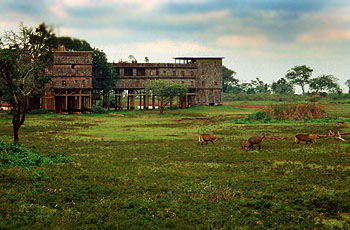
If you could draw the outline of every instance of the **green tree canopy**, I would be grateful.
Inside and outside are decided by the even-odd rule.
[[[222,67],[223,77],[223,92],[227,92],[232,91],[234,87],[238,85],[239,80],[235,78],[236,73],[235,71],[228,68],[223,65]]]
[[[348,79],[345,83],[349,89],[349,91],[348,91],[350,94],[350,79]]]
[[[340,88],[337,82],[339,80],[332,75],[327,75],[323,74],[319,76],[310,80],[310,88],[313,92],[317,94],[325,91],[332,92],[339,92]]]
[[[294,92],[293,84],[289,83],[285,78],[280,78],[277,82],[273,82],[271,86],[271,89],[273,93],[286,94],[293,94]]]
[[[19,137],[18,132],[25,120],[29,100],[34,96],[38,96],[43,93],[45,84],[51,79],[44,75],[44,69],[52,64],[53,58],[51,50],[55,45],[55,36],[50,28],[49,28],[43,23],[36,28],[27,27],[22,24],[19,27],[19,32],[9,31],[1,38],[0,47],[0,81],[1,95],[3,99],[9,101],[13,106],[13,118],[12,120],[14,132],[14,142],[19,142]]]
[[[295,66],[289,70],[288,71],[285,77],[294,85],[298,85],[300,86],[302,90],[302,94],[305,94],[305,84],[306,86],[309,82],[309,78],[310,80],[313,70],[305,65],[301,65],[303,66]]]
[[[177,96],[182,97],[180,96],[184,96],[187,92],[187,88],[184,84],[172,82],[164,80],[153,80],[148,82],[145,89],[146,92],[160,97],[160,113],[162,114],[164,110],[165,106],[166,106]]]
[[[254,93],[270,93],[269,86],[267,83],[265,83],[257,77],[255,80],[251,80],[251,88]]]

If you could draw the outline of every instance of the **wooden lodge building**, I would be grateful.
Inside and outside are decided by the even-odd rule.
[[[175,57],[175,63],[131,63],[125,63],[121,62],[112,64],[119,76],[115,86],[113,88],[115,95],[115,109],[120,110],[124,109],[133,110],[137,107],[141,109],[156,108],[157,103],[156,99],[156,95],[152,96],[146,95],[144,91],[148,81],[161,79],[181,83],[187,85],[188,91],[185,97],[177,98],[176,103],[178,107],[185,108],[194,105],[222,105],[222,57]],[[54,65],[44,71],[52,79],[44,95],[41,100],[41,108],[57,112],[67,112],[71,113],[76,112],[90,111],[93,105],[98,100],[102,99],[101,90],[98,86],[94,86],[92,82],[92,52],[77,52],[65,51],[63,46],[54,52]]]

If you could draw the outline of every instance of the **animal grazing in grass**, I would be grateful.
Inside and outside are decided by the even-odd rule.
[[[202,144],[201,145],[205,142],[207,145],[209,141],[213,143],[214,145],[214,141],[215,143],[218,139],[217,137],[209,134],[201,134],[199,137],[199,139],[198,144]]]
[[[257,144],[258,146],[258,150],[260,150],[261,146],[261,144],[263,140],[265,137],[264,135],[263,137],[257,136],[253,136],[255,137],[250,137],[246,142],[242,144],[242,149],[245,149],[249,147],[253,152],[254,148],[254,145]]]
[[[307,134],[309,135],[300,134],[298,135],[296,135],[294,141],[293,145],[294,144],[297,144],[295,143],[299,144],[299,142],[304,141],[305,141],[306,145],[308,142],[313,143],[312,140],[314,140],[320,136],[317,134]]]
[[[339,124],[343,124],[346,123],[342,120],[338,120],[337,123]]]

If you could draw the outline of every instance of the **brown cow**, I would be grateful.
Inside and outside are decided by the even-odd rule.
[[[341,120],[338,120],[337,123],[340,124],[344,124],[345,122]]]
[[[200,134],[198,144],[201,144],[202,145],[205,141],[207,145],[209,141],[213,143],[214,145],[214,141],[215,143],[218,139],[218,138],[209,134]]]
[[[254,150],[254,144],[257,144],[258,145],[258,149],[259,151],[261,147],[261,143],[265,137],[264,135],[263,137],[257,136],[253,136],[255,137],[250,137],[246,142],[242,144],[242,149],[246,149],[246,148],[250,147],[251,150]]]

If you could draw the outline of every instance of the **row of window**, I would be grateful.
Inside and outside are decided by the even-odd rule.
[[[124,71],[124,76],[134,76],[133,69],[129,68],[125,68]],[[136,76],[146,76],[145,69],[136,69]],[[158,70],[151,70],[150,73],[151,76],[158,76],[160,75],[160,71]],[[174,70],[173,72],[173,76],[177,76],[178,75],[177,71]],[[184,77],[185,75],[185,71],[181,71],[180,74],[180,75]],[[194,71],[191,71],[190,74],[190,76],[194,77]],[[163,70],[163,74],[165,74],[168,72],[165,70]],[[117,72],[119,72],[118,70]]]
[[[136,87],[139,87],[140,86],[140,82],[138,79],[136,82]],[[202,81],[202,87],[205,87],[205,81]],[[215,86],[218,86],[218,82],[216,80],[214,83]],[[191,86],[193,87],[194,86],[194,82],[192,80],[191,82]],[[183,84],[186,82],[182,81],[180,82]]]
[[[89,83],[88,79],[87,81],[83,80],[82,79],[81,86],[83,87],[87,86]],[[62,80],[61,85],[62,86],[66,86],[67,85],[67,81],[66,80]],[[79,82],[78,80],[74,80],[74,84],[76,85],[80,83]]]

